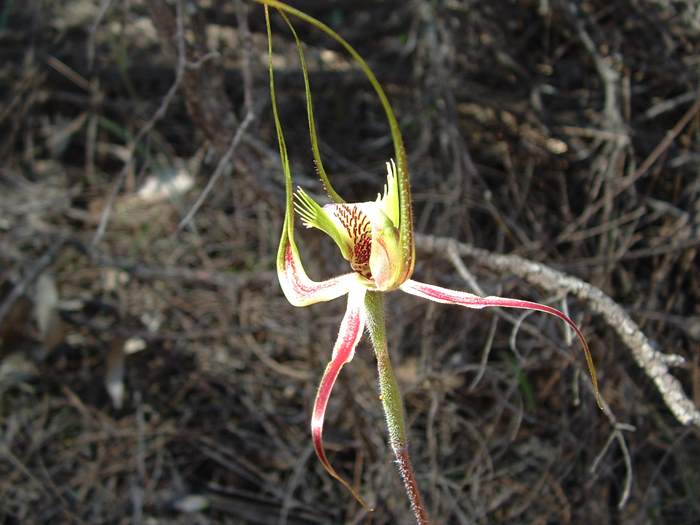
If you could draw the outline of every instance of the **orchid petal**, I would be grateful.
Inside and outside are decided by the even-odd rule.
[[[313,408],[311,427],[314,448],[321,463],[329,474],[343,484],[364,507],[368,508],[365,502],[348,481],[341,477],[331,465],[325,453],[322,436],[325,413],[333,387],[342,367],[352,359],[357,345],[363,333],[366,315],[364,305],[365,289],[361,287],[355,287],[349,292],[347,310],[341,323],[339,334],[334,347],[332,357],[323,374],[317,393]]]
[[[582,346],[592,382],[597,403],[602,408],[602,399],[599,391],[596,371],[586,339],[578,327],[569,316],[552,307],[530,301],[493,296],[481,297],[470,293],[457,291],[419,282],[412,280],[407,280],[400,288],[404,292],[437,302],[462,306],[469,308],[479,309],[487,307],[497,307],[533,310],[543,312],[554,316],[565,322],[576,334]]]
[[[288,301],[294,306],[307,306],[313,304],[332,300],[345,294],[358,285],[358,276],[353,272],[323,281],[317,282],[308,277],[301,263],[296,247],[287,242],[282,257],[278,262],[278,276],[281,287]]]

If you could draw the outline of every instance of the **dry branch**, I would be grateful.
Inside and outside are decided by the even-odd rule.
[[[601,314],[607,323],[614,329],[630,351],[634,359],[656,386],[666,405],[681,424],[700,426],[700,412],[689,397],[685,393],[679,380],[670,373],[669,366],[683,363],[682,357],[657,351],[651,342],[634,321],[615,301],[598,288],[582,280],[551,268],[543,264],[531,261],[520,256],[495,254],[449,238],[423,235],[417,235],[416,240],[418,249],[428,254],[438,254],[448,258],[449,251],[456,251],[460,256],[472,258],[480,264],[497,272],[510,272],[530,283],[549,291],[569,293],[586,302],[594,312]]]
[[[202,40],[206,30],[201,26],[202,21],[194,15],[189,16],[189,27],[195,38],[195,42],[188,43],[179,29],[186,17],[178,11],[174,12],[169,3],[162,0],[149,0],[147,4],[162,47],[169,55],[177,57],[178,65],[183,59],[187,65],[180,71],[178,66],[178,76],[182,81],[183,92],[192,120],[202,131],[221,155],[229,149],[229,137],[233,136],[235,129],[235,112],[227,96],[220,66],[211,63],[206,59],[212,56]]]

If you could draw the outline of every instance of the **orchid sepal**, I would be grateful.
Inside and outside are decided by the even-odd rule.
[[[334,346],[332,357],[325,370],[318,388],[312,411],[311,428],[314,449],[321,463],[329,474],[347,488],[362,506],[371,510],[365,501],[347,480],[346,480],[335,470],[326,456],[323,444],[323,429],[325,414],[330,396],[336,380],[343,366],[352,360],[357,345],[362,336],[366,318],[366,312],[364,307],[365,291],[364,287],[357,287],[349,292],[348,297],[347,309],[340,326],[338,337]]]
[[[265,4],[265,16],[268,39],[268,64],[271,102],[281,161],[284,176],[286,203],[284,220],[278,250],[276,263],[279,282],[285,296],[290,303],[295,306],[305,306],[334,299],[343,295],[357,282],[357,277],[351,273],[321,282],[314,281],[308,277],[304,269],[294,237],[294,215],[291,168],[277,105],[272,60],[272,39],[268,9]]]
[[[381,272],[384,280],[376,284],[376,288],[382,291],[389,291],[397,288],[412,275],[415,263],[415,245],[413,232],[412,202],[406,153],[399,126],[392,108],[382,87],[368,64],[350,44],[331,28],[319,20],[283,2],[276,0],[254,0],[264,5],[266,12],[268,6],[277,9],[283,16],[294,36],[304,78],[306,105],[314,161],[324,186],[334,202],[339,203],[344,202],[332,186],[323,168],[318,149],[309,82],[302,47],[297,35],[285,14],[291,15],[305,21],[324,32],[341,45],[356,62],[372,86],[380,101],[388,122],[393,143],[396,162],[390,170],[394,172],[395,190],[392,194],[391,205],[396,211],[389,216],[394,226],[398,231],[397,240],[399,255],[392,256],[390,271]],[[291,177],[288,160],[283,159],[287,189],[288,208],[291,208]],[[271,93],[278,137],[281,133],[274,94]],[[268,49],[271,57],[271,38],[268,19]],[[269,60],[271,92],[274,88],[272,78],[272,64]],[[286,147],[280,143],[280,150],[286,158]],[[390,189],[392,180],[387,185]]]
[[[476,309],[495,307],[521,309],[539,311],[556,317],[565,322],[575,333],[581,344],[590,375],[597,404],[602,410],[603,404],[598,385],[597,375],[588,344],[582,332],[570,317],[559,310],[552,307],[531,301],[493,296],[482,297],[471,293],[453,290],[408,279],[399,289],[407,293],[436,302],[461,306]]]

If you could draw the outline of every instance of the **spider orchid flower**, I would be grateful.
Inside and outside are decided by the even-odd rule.
[[[567,315],[552,307],[528,301],[493,296],[483,297],[419,282],[411,279],[415,261],[410,187],[404,146],[396,119],[382,88],[365,62],[349,44],[326,25],[298,10],[275,0],[256,0],[264,4],[268,34],[268,53],[272,57],[272,43],[268,6],[278,9],[294,36],[305,84],[306,106],[311,146],[318,173],[332,203],[321,206],[301,188],[293,193],[291,169],[277,107],[272,61],[269,66],[271,100],[285,181],[286,211],[277,258],[277,268],[280,285],[288,301],[295,306],[305,306],[332,300],[347,294],[347,306],[331,356],[320,382],[312,409],[311,430],[315,452],[327,472],[343,484],[363,505],[368,507],[354,488],[332,466],[325,453],[323,442],[324,420],[332,390],[343,366],[351,361],[366,327],[377,358],[381,397],[389,432],[389,441],[418,523],[429,523],[409,460],[401,397],[391,366],[385,332],[383,293],[398,290],[432,301],[477,309],[489,307],[513,308],[540,311],[557,317],[573,329],[581,343],[599,405],[600,401],[595,370],[586,340],[577,326]],[[323,167],[318,149],[308,77],[302,46],[287,14],[300,18],[325,32],[342,45],[356,61],[374,88],[385,111],[393,139],[396,161],[387,162],[387,180],[382,193],[373,201],[346,204],[333,188]],[[349,264],[349,272],[321,282],[310,279],[303,266],[295,240],[295,210],[305,227],[320,229],[333,240]]]

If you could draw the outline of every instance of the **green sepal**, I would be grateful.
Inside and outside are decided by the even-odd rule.
[[[285,184],[285,216],[278,250],[276,263],[278,272],[283,272],[285,265],[285,256],[287,244],[291,245],[294,254],[298,259],[298,251],[294,237],[294,216],[292,182],[291,169],[276,99],[276,93],[274,79],[274,73],[272,61],[272,37],[268,7],[264,5],[266,27],[268,42],[268,61],[270,96],[272,109],[279,149]],[[300,259],[298,264],[301,265]]]
[[[356,61],[376,92],[388,120],[391,134],[394,145],[398,176],[397,176],[399,200],[399,221],[398,225],[402,256],[402,282],[409,278],[413,271],[415,260],[415,247],[413,235],[412,207],[407,160],[402,137],[398,124],[390,104],[383,89],[367,63],[351,45],[331,28],[317,19],[295,8],[277,0],[253,0],[258,3],[278,9],[303,20],[324,32],[341,45],[352,57]],[[309,104],[307,98],[307,110]]]
[[[322,162],[318,145],[317,135],[313,110],[313,106],[307,67],[303,50],[302,44],[291,22],[284,12],[280,10],[280,14],[287,24],[294,38],[299,60],[303,75],[305,92],[306,108],[310,140],[312,152],[317,173],[328,195],[334,202],[339,203],[345,202],[343,198],[339,195],[333,187],[328,177]]]

